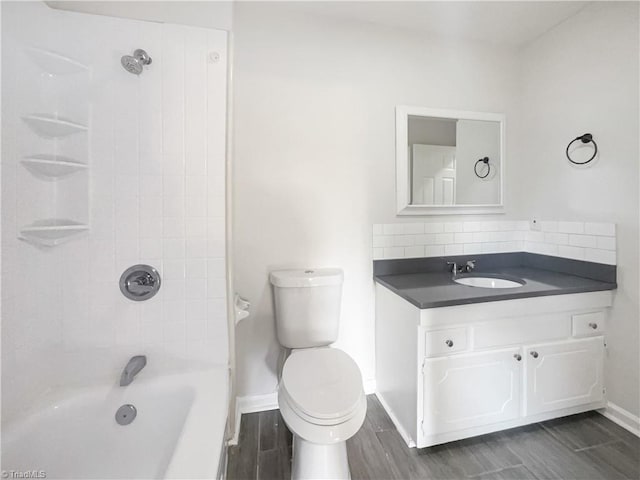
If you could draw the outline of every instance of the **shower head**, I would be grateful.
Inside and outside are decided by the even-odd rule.
[[[134,50],[133,56],[129,55],[125,55],[121,57],[121,63],[124,68],[129,72],[136,75],[140,75],[142,73],[144,65],[148,65],[152,63],[152,59],[147,53],[147,52],[141,49]]]

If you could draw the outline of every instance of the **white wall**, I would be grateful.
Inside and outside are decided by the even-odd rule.
[[[603,2],[589,7],[552,30],[520,52],[522,85],[520,114],[516,123],[520,128],[515,133],[519,139],[515,147],[518,167],[516,180],[524,192],[515,199],[522,216],[536,215],[546,219],[584,220],[615,222],[617,226],[618,284],[609,328],[606,373],[608,399],[636,416],[640,415],[639,324],[638,234],[639,172],[638,120],[639,116],[639,66],[638,51],[639,39],[638,4],[634,2]],[[565,157],[565,147],[570,140],[586,132],[592,133],[600,148],[599,158],[587,167],[573,167]]]
[[[2,344],[3,421],[29,405],[29,401],[48,388],[95,382],[115,383],[129,356],[148,354],[147,374],[172,369],[193,369],[212,364],[228,364],[225,289],[225,202],[226,32],[190,27],[117,19],[51,10],[41,3],[3,3],[2,154],[2,263],[3,269]],[[90,66],[89,97],[62,97],[58,105],[81,103],[88,113],[88,149],[79,161],[88,162],[91,195],[76,198],[77,203],[90,206],[90,232],[61,246],[43,249],[16,239],[22,224],[22,205],[30,205],[47,183],[28,174],[18,162],[24,155],[43,152],[48,143],[34,142],[36,136],[19,117],[29,113],[64,113],[49,101],[44,89],[49,77],[25,56],[24,46],[41,47],[70,57]],[[154,299],[137,303],[124,299],[117,286],[123,269],[137,263],[148,263],[159,268],[164,283]],[[120,65],[120,56],[142,46],[154,60],[139,77],[126,72]],[[219,62],[209,61],[212,51],[220,53]],[[54,189],[50,202],[56,202],[58,193]]]
[[[273,393],[277,384],[275,370],[280,349],[275,338],[272,293],[267,277],[271,268],[339,266],[345,270],[340,338],[337,345],[352,355],[360,366],[366,382],[374,379],[374,326],[372,268],[372,224],[395,221],[395,146],[394,107],[399,104],[506,113],[508,118],[513,112],[516,78],[512,53],[475,44],[452,44],[383,27],[291,14],[275,3],[262,4],[238,2],[234,11],[234,228],[234,271],[237,291],[252,301],[252,315],[237,328],[238,395]]]

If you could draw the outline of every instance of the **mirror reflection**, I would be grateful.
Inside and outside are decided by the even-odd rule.
[[[459,205],[495,205],[501,203],[501,181],[500,177],[501,149],[501,125],[499,121],[493,121],[408,115],[408,153],[410,182],[410,205],[448,206]]]

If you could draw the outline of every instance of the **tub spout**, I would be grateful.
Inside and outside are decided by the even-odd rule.
[[[122,372],[120,380],[120,386],[126,386],[130,384],[133,380],[136,375],[146,366],[147,361],[144,355],[135,356],[130,359]]]

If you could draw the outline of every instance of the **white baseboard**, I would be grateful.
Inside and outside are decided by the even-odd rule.
[[[242,413],[252,413],[271,410],[278,408],[278,396],[276,391],[268,394],[241,397],[237,397],[236,409]]]
[[[626,410],[611,402],[608,402],[606,408],[597,411],[610,420],[637,436],[640,437],[640,418],[634,415]]]
[[[241,419],[242,414],[253,413],[271,410],[278,409],[278,399],[277,392],[272,393],[252,396],[236,397],[235,423],[234,436],[228,442],[229,445],[237,445]]]

